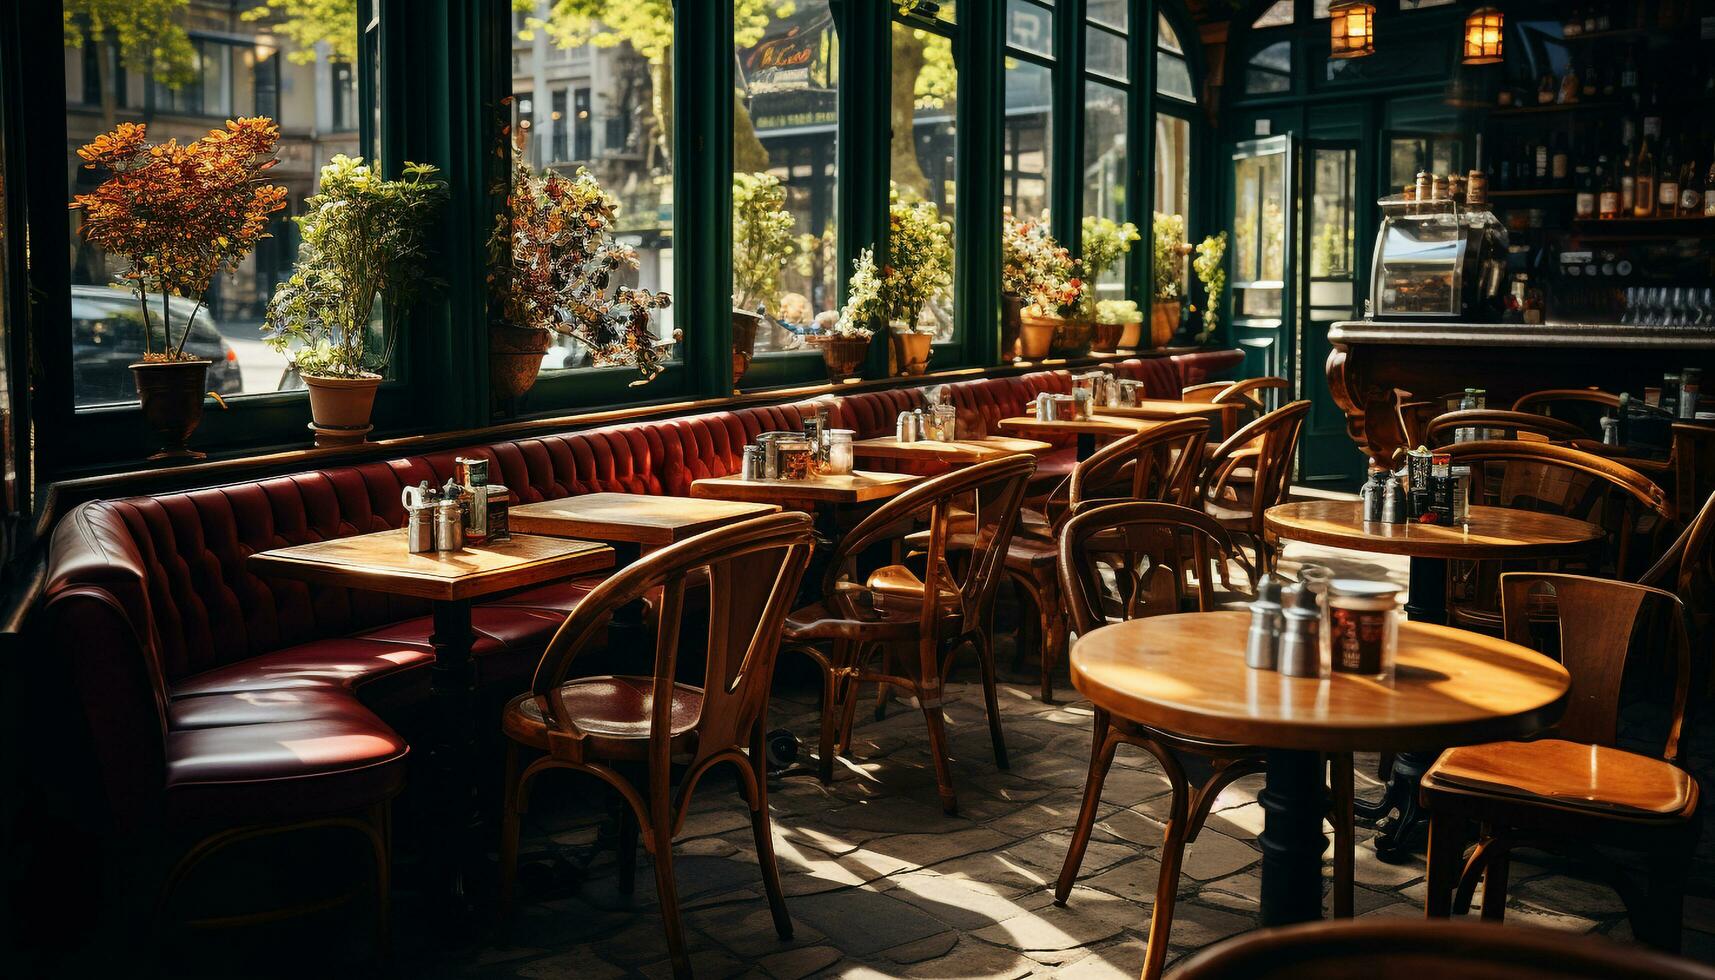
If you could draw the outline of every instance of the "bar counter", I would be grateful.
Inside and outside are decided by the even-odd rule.
[[[1659,385],[1663,374],[1686,367],[1715,367],[1715,330],[1697,327],[1667,327],[1604,323],[1501,324],[1421,321],[1340,321],[1329,327],[1330,354],[1325,367],[1332,397],[1346,416],[1348,432],[1361,450],[1379,465],[1389,464],[1396,450],[1409,447],[1400,411],[1402,404],[1433,399],[1471,387],[1485,388],[1489,408],[1509,408],[1519,396],[1542,389],[1597,387],[1612,392],[1628,391],[1641,396],[1645,385]]]

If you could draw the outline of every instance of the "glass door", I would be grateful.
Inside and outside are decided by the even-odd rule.
[[[1293,225],[1291,139],[1286,135],[1237,142],[1232,157],[1232,309],[1233,341],[1246,353],[1245,376],[1294,378],[1292,281],[1288,273],[1289,244]]]
[[[1303,436],[1299,479],[1306,484],[1344,484],[1363,475],[1362,462],[1347,436],[1345,415],[1331,400],[1325,368],[1331,349],[1326,334],[1335,321],[1355,319],[1359,308],[1357,227],[1359,145],[1357,141],[1313,139],[1302,143],[1300,195],[1303,219],[1297,261],[1299,344],[1301,367],[1296,392],[1313,403]]]

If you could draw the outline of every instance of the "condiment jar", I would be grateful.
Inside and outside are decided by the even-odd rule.
[[[1321,677],[1321,662],[1319,636],[1320,614],[1314,593],[1307,587],[1300,585],[1286,590],[1283,594],[1283,624],[1277,669],[1284,675],[1295,677]]]
[[[828,450],[828,455],[825,471],[830,474],[839,475],[849,474],[853,471],[854,457],[853,442],[855,434],[854,430],[846,429],[830,429],[826,431]]]
[[[1252,669],[1273,670],[1277,668],[1281,625],[1280,583],[1272,576],[1264,574],[1257,582],[1256,599],[1248,605],[1251,615],[1246,648],[1246,665]]]
[[[442,552],[460,551],[464,546],[464,525],[460,502],[456,496],[451,497],[443,496],[435,511],[435,550]]]
[[[1395,669],[1398,624],[1397,603],[1398,587],[1392,583],[1352,579],[1336,579],[1330,585],[1330,649],[1332,671],[1392,679]]]
[[[436,550],[434,536],[436,513],[435,493],[425,479],[417,486],[403,488],[401,497],[406,513],[407,549],[410,554],[430,553]]]
[[[1382,521],[1386,490],[1385,484],[1386,470],[1380,467],[1371,467],[1368,480],[1360,490],[1362,518],[1365,522],[1378,522]]]

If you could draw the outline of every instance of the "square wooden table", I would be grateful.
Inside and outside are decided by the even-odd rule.
[[[307,543],[253,554],[248,559],[249,570],[262,576],[422,598],[433,602],[431,693],[438,720],[429,747],[430,790],[442,815],[433,822],[447,837],[443,888],[451,897],[459,894],[463,863],[472,856],[470,833],[477,810],[473,768],[474,736],[471,605],[474,600],[608,568],[614,563],[614,550],[603,543],[516,534],[510,540],[471,546],[456,552],[409,554],[403,529]]]
[[[969,465],[1020,453],[1039,456],[1052,450],[1052,444],[1036,440],[1001,436],[962,439],[949,442],[925,440],[902,442],[890,436],[854,441],[852,450],[857,458],[941,462],[953,465]]]
[[[786,506],[800,503],[817,504],[852,504],[872,502],[896,496],[922,478],[909,474],[884,473],[855,470],[850,474],[819,476],[803,480],[747,480],[738,475],[698,479],[691,485],[692,497],[775,504]]]
[[[573,496],[512,507],[508,513],[512,530],[563,538],[582,538],[652,548],[667,545],[725,525],[779,511],[778,504],[605,492]]]
[[[1077,458],[1081,461],[1094,453],[1097,440],[1122,438],[1151,428],[1160,421],[1097,415],[1087,419],[1071,420],[1044,420],[1031,416],[1008,417],[997,423],[1003,431],[1027,436],[1036,435],[1056,436],[1061,435],[1075,435],[1077,439]]]
[[[1243,406],[1237,403],[1192,402],[1162,399],[1141,399],[1134,405],[1106,405],[1093,410],[1096,416],[1153,420],[1170,420],[1189,417],[1206,417],[1211,423],[1220,425],[1220,432],[1211,434],[1217,437],[1223,437],[1235,430],[1240,410]]]

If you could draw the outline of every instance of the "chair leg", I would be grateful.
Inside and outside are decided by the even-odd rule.
[[[1642,915],[1633,915],[1634,934],[1645,943],[1672,954],[1681,952],[1682,937],[1683,902],[1691,850],[1682,845],[1659,847],[1649,856],[1646,866],[1648,878]]]
[[[833,762],[838,720],[843,706],[840,697],[843,677],[842,666],[846,658],[842,655],[844,648],[844,641],[838,641],[833,645],[834,659],[833,664],[823,665],[822,717],[819,744],[819,777],[824,784],[831,784],[833,780]]]
[[[1352,918],[1354,914],[1354,861],[1355,837],[1353,820],[1354,782],[1353,760],[1349,753],[1335,753],[1330,758],[1331,812],[1330,817],[1334,832],[1333,868],[1334,872],[1333,908],[1335,918]]]
[[[1054,703],[1053,686],[1053,674],[1058,654],[1055,641],[1055,609],[1039,583],[1032,582],[1029,592],[1037,608],[1040,627],[1039,652],[1040,660],[1040,700],[1046,704]]]
[[[1106,776],[1111,766],[1119,742],[1111,728],[1108,712],[1097,707],[1094,716],[1094,728],[1092,750],[1085,790],[1078,817],[1073,829],[1067,853],[1055,890],[1055,903],[1063,906],[1075,881],[1088,845]]]
[[[978,656],[992,745],[997,767],[1002,770],[1009,769],[1009,759],[1002,728],[998,699],[995,658],[993,652],[992,635],[980,631],[969,635]]]
[[[1452,894],[1457,882],[1462,863],[1464,846],[1464,817],[1432,810],[1430,817],[1426,882],[1426,914],[1428,918],[1448,918],[1450,914]]]
[[[764,744],[764,723],[759,720],[753,730],[750,745],[750,764],[754,791],[753,798],[749,800],[754,839],[767,897],[778,935],[783,940],[790,940],[793,935],[793,925],[787,910],[772,841],[771,820],[767,798],[767,780]]]
[[[519,769],[519,745],[509,739],[505,759],[505,777],[499,864],[499,900],[501,912],[505,914],[512,912],[518,868],[518,849],[523,808],[522,775]]]
[[[647,831],[653,856],[658,900],[675,980],[689,980],[692,974],[683,933],[672,861],[671,818],[663,812],[656,815]]]
[[[1483,877],[1484,893],[1481,916],[1482,920],[1499,923],[1503,921],[1506,907],[1510,861],[1508,852],[1504,849],[1499,849],[1486,859]]]
[[[391,881],[390,872],[391,801],[372,806],[369,816],[374,830],[370,836],[376,868],[375,886],[376,890],[376,933],[375,938],[377,962],[385,967],[390,961],[391,951]]]
[[[919,690],[919,697],[928,730],[929,748],[934,764],[943,811],[949,815],[957,814],[957,802],[953,786],[947,737],[942,706],[942,688],[931,678],[926,678]]]
[[[1178,882],[1188,828],[1187,797],[1181,784],[1175,791],[1160,857],[1160,873],[1155,901],[1152,911],[1145,961],[1141,976],[1142,980],[1159,980],[1164,966],[1176,900]]]
[[[639,831],[639,821],[630,804],[622,798],[618,801],[616,847],[616,869],[618,876],[618,886],[621,894],[632,896],[635,890],[635,877]]]

